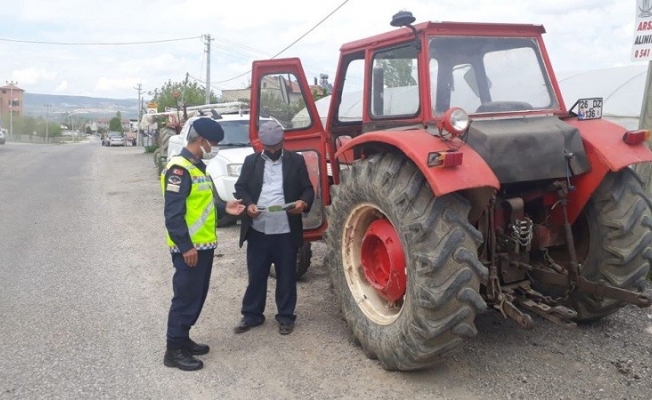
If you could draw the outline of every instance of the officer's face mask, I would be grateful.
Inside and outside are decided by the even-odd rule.
[[[207,141],[200,146],[202,153],[202,158],[206,160],[212,159],[213,158],[217,155],[219,150],[219,146],[213,146]]]

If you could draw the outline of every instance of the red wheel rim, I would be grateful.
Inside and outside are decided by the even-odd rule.
[[[386,219],[378,219],[369,225],[363,239],[361,249],[361,259],[363,272],[369,284],[385,299],[393,302],[399,300],[404,296],[406,288],[405,260],[401,242],[396,231],[391,223]]]

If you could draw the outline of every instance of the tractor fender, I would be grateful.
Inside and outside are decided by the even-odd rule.
[[[572,180],[575,190],[568,193],[568,216],[573,223],[609,171],[615,172],[634,164],[652,161],[652,153],[644,143],[633,145],[626,144],[622,139],[627,129],[619,125],[603,119],[578,121],[576,118],[564,121],[578,129],[583,140],[588,159],[592,169],[587,173],[575,176]]]
[[[367,132],[349,141],[337,150],[335,157],[337,158],[356,147],[372,143],[387,144],[396,148],[407,156],[420,169],[436,196],[440,196],[461,190],[488,187],[499,190],[500,185],[499,181],[492,170],[482,157],[469,146],[463,145],[457,150],[463,154],[462,164],[454,167],[445,168],[428,166],[428,157],[431,152],[448,151],[453,149],[450,143],[446,142],[422,129],[417,130],[401,131],[388,130],[371,132]]]
[[[638,163],[652,161],[652,153],[644,143],[636,145],[628,145],[622,140],[624,133],[629,130],[619,125],[603,119],[588,120],[580,121],[576,119],[572,119],[564,121],[568,124],[578,129],[584,142],[589,144],[596,154],[599,162],[603,164],[611,171],[618,171],[627,166]]]

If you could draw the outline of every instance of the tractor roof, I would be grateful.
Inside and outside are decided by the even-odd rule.
[[[524,24],[484,23],[452,22],[425,22],[414,25],[418,33],[427,31],[433,34],[449,35],[482,36],[514,36],[519,37],[537,35],[545,33],[545,29],[542,25]],[[378,47],[412,37],[412,33],[409,29],[402,28],[362,39],[344,44],[340,50],[343,52],[347,52],[365,49],[371,47]]]

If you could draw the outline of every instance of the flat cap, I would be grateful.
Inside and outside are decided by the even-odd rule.
[[[220,124],[212,119],[207,117],[196,119],[192,124],[190,129],[194,129],[197,134],[211,142],[221,142],[224,138],[224,133],[223,129]]]
[[[269,121],[264,123],[260,126],[259,133],[259,138],[262,145],[267,146],[273,146],[277,145],[283,141],[284,137],[284,131],[282,127],[277,122],[273,121]]]

